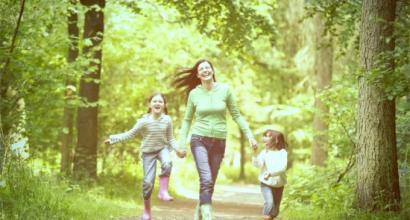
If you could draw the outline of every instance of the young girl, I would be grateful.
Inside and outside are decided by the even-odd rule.
[[[253,164],[262,169],[258,178],[261,183],[261,191],[264,199],[263,218],[265,220],[273,220],[279,213],[279,209],[283,191],[286,180],[286,176],[285,172],[287,167],[287,153],[286,149],[287,145],[281,132],[269,129],[263,133],[263,140],[265,147],[258,156],[255,148],[253,152]]]
[[[183,157],[182,150],[177,149],[177,142],[173,136],[172,123],[172,119],[167,115],[166,98],[160,93],[155,93],[148,99],[149,105],[148,114],[143,115],[136,123],[132,129],[126,132],[110,136],[105,142],[107,144],[114,144],[131,138],[138,133],[141,133],[143,138],[141,148],[144,174],[143,185],[144,211],[142,218],[144,220],[151,220],[151,206],[150,199],[155,180],[156,170],[156,163],[159,159],[161,163],[161,173],[159,176],[160,188],[158,198],[164,201],[172,201],[173,199],[168,192],[168,186],[172,165],[170,154],[170,150],[174,149],[179,157]]]

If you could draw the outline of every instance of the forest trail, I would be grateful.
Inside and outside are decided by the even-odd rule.
[[[250,220],[261,219],[262,215],[262,211],[263,199],[259,190],[259,186],[255,185],[217,185],[215,191],[213,201],[213,212],[215,220]],[[186,198],[180,198],[170,202],[163,202],[156,199],[154,200],[154,204],[152,210],[153,220],[193,220],[194,212],[196,206],[198,193],[186,191],[182,193]],[[123,217],[118,219],[125,220],[138,220],[142,217],[138,216]]]

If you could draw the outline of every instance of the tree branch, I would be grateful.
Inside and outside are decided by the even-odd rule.
[[[335,184],[338,184],[342,179],[350,170],[354,165],[356,160],[355,159],[356,152],[357,150],[357,146],[353,139],[352,139],[343,123],[340,123],[344,131],[348,137],[353,147],[353,149],[350,155],[348,164],[347,165],[343,172],[339,175],[337,181],[336,180]]]
[[[13,53],[15,46],[16,39],[20,25],[22,16],[24,11],[25,0],[22,0],[21,3],[21,5],[19,15],[17,22],[17,26],[16,26],[12,40],[12,42],[9,53],[2,71],[0,73],[0,86],[2,82],[2,79],[7,70],[8,66],[10,62],[11,54]]]

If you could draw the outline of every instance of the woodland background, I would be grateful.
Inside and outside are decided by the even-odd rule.
[[[188,1],[74,0],[51,1],[45,0],[1,0],[0,5],[0,120],[1,124],[0,137],[0,219],[104,219],[138,213],[141,209],[141,185],[142,171],[139,154],[141,137],[113,146],[107,146],[102,143],[108,135],[129,130],[138,118],[147,111],[147,98],[155,91],[162,91],[168,99],[168,108],[174,124],[174,133],[177,138],[185,107],[187,95],[171,86],[176,70],[191,66],[199,59],[206,58],[213,62],[217,81],[229,84],[237,97],[238,106],[261,144],[262,133],[267,127],[283,131],[289,144],[289,159],[288,180],[282,206],[284,219],[408,219],[410,215],[410,176],[409,172],[410,128],[410,1],[406,0],[309,0]],[[218,182],[225,183],[257,184],[257,169],[250,165],[251,148],[229,116],[228,146]],[[190,154],[186,160],[174,159],[173,186],[196,187],[198,177]]]

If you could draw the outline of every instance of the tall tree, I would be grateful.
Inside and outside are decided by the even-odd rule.
[[[66,83],[65,105],[64,108],[64,130],[62,139],[61,152],[61,172],[67,175],[71,173],[71,166],[73,143],[73,133],[74,119],[75,109],[71,102],[73,98],[76,86],[75,81],[69,76],[67,76]],[[67,61],[69,63],[75,62],[78,56],[79,52],[78,43],[79,37],[78,18],[78,14],[76,9],[77,5],[77,0],[70,0],[70,5],[68,11],[68,31],[69,43]]]
[[[358,175],[357,188],[358,205],[361,208],[372,210],[399,210],[400,196],[396,143],[395,122],[395,100],[389,100],[384,89],[383,82],[375,82],[374,78],[374,74],[380,74],[386,79],[392,74],[394,67],[393,57],[388,55],[393,51],[395,46],[393,38],[393,23],[395,19],[396,0],[364,0],[362,6],[362,12],[360,34],[360,61],[365,73],[359,79],[358,128],[358,145],[357,168]]]
[[[104,29],[104,14],[103,9],[105,6],[105,0],[80,0],[83,5],[87,6],[87,10],[85,14],[84,33],[84,42],[83,55],[90,60],[88,72],[81,76],[79,94],[80,98],[84,101],[83,105],[78,108],[77,117],[77,126],[78,138],[74,161],[74,174],[77,178],[90,177],[95,178],[97,174],[96,172],[97,154],[97,133],[98,123],[97,119],[98,113],[99,87],[99,83],[101,70],[102,56],[102,45]]]
[[[21,0],[20,8],[15,29],[12,38],[8,53],[6,56],[4,63],[1,64],[2,69],[0,71],[0,127],[1,125],[0,132],[0,174],[2,171],[5,158],[6,139],[9,135],[9,133],[13,125],[17,122],[12,120],[16,117],[12,117],[14,113],[18,115],[21,113],[16,113],[13,103],[18,103],[20,99],[15,95],[8,95],[7,93],[13,90],[10,86],[9,83],[12,77],[7,75],[8,71],[8,68],[12,58],[12,55],[16,46],[16,41],[25,7],[25,0]]]
[[[325,24],[322,16],[319,14],[314,17],[314,22],[316,31],[315,42],[315,58],[314,69],[316,80],[315,112],[313,122],[313,127],[315,134],[313,138],[311,161],[313,165],[323,166],[327,158],[328,138],[328,123],[326,118],[329,112],[329,108],[320,98],[320,93],[330,85],[332,77],[333,59],[333,49],[331,36],[325,29]]]

